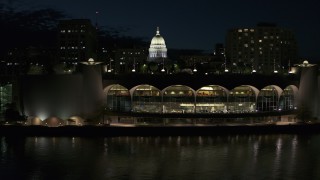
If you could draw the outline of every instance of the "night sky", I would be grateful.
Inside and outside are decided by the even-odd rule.
[[[173,48],[177,48],[200,49],[208,51],[212,50],[216,43],[224,43],[226,33],[228,29],[240,27],[253,27],[259,22],[268,22],[275,23],[279,26],[288,28],[294,31],[297,39],[301,57],[319,61],[320,59],[320,50],[318,42],[320,42],[320,1],[314,0],[294,1],[264,0],[226,0],[222,1],[204,0],[164,0],[160,1],[142,0],[130,1],[132,0],[115,0],[111,1],[95,0],[31,0],[19,0],[28,8],[52,8],[63,11],[71,18],[90,18],[94,24],[97,20],[99,25],[116,28],[129,28],[125,35],[144,37],[149,40],[155,35],[156,27],[159,26],[161,35],[165,38],[168,49]],[[99,13],[97,19],[95,13],[97,10]]]

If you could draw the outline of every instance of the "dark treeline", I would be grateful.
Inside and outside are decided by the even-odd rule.
[[[23,48],[33,46],[46,46],[44,47],[51,46],[56,43],[56,30],[59,19],[66,17],[64,13],[53,9],[24,10],[14,9],[16,8],[11,7],[5,3],[0,3],[0,38],[2,42],[0,50],[1,55],[5,54],[10,50],[14,48]]]
[[[11,50],[15,48],[38,47],[50,47],[55,48],[57,44],[57,27],[59,20],[66,19],[73,19],[64,12],[52,8],[36,9],[20,9],[17,5],[13,5],[7,2],[0,2],[0,37],[1,41],[0,52],[0,57],[2,57]],[[121,28],[99,27],[97,32],[99,45],[98,47],[104,47],[109,49],[126,48],[143,47],[146,45],[146,41],[142,38],[138,37],[130,37],[123,34],[129,29]]]

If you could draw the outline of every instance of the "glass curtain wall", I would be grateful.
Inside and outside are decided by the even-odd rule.
[[[296,107],[296,100],[298,92],[298,88],[296,86],[292,85],[291,85],[287,87],[283,90],[283,91],[280,97],[279,104],[279,110],[294,110]]]
[[[162,113],[162,108],[161,91],[153,86],[147,85],[140,85],[131,89],[132,95],[132,108],[133,112],[153,113]]]
[[[256,88],[252,86],[246,85],[241,85],[243,86],[239,86],[231,90],[229,95],[228,112],[233,113],[244,113],[255,112],[256,110],[256,98],[259,92],[260,91]]]
[[[216,85],[208,85],[210,86],[205,86],[196,91],[196,113],[226,113],[227,111],[228,91],[226,88]]]
[[[274,85],[270,85],[263,88],[259,93],[259,95],[257,101],[257,110],[260,111],[277,111],[278,109],[278,105],[280,94],[282,93],[282,89],[279,87]]]
[[[116,84],[117,85],[112,85],[107,87],[104,92],[106,96],[106,108],[108,111],[125,112],[130,112],[131,110],[131,97],[128,89],[120,85]]]
[[[0,86],[0,115],[1,117],[3,113],[6,109],[8,105],[12,103],[12,84],[5,84],[7,85]]]
[[[166,88],[162,91],[163,93],[163,113],[194,113],[195,111],[195,93],[193,89],[189,87],[181,85],[174,85]]]

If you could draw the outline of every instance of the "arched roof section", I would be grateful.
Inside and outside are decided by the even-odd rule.
[[[285,95],[283,94],[290,90],[294,91],[293,92],[294,97],[297,98],[298,97],[298,93],[299,89],[294,85],[290,85],[286,87],[283,91],[281,95]]]
[[[268,86],[267,86],[261,89],[260,94],[259,92],[259,97],[261,94],[262,96],[264,91],[275,90],[276,94],[277,92],[277,96],[279,99],[283,91],[279,86],[275,85],[270,85]]]
[[[134,96],[136,91],[139,90],[154,91],[158,91],[159,93],[158,97],[159,96],[160,96],[161,91],[157,88],[151,85],[147,84],[141,84],[143,85],[138,85],[130,89],[130,93],[133,97]]]
[[[27,121],[28,124],[31,125],[42,125],[42,120],[38,117],[29,117]]]
[[[67,124],[72,125],[76,125],[80,126],[84,124],[85,121],[82,117],[78,116],[72,116],[67,119]]]
[[[188,86],[182,85],[173,85],[169,86],[162,90],[162,95],[165,96],[166,96],[165,92],[168,91],[182,91],[180,92],[186,91],[190,91],[192,92],[191,96],[195,96],[195,90]],[[190,96],[189,93],[188,96]],[[178,95],[180,94],[179,92]],[[183,95],[182,93],[181,95]]]
[[[233,92],[240,90],[248,90],[248,89],[252,91],[257,99],[258,93],[259,95],[259,91],[256,87],[249,85],[240,85],[242,86],[238,86],[232,89],[229,93],[230,95],[234,93]]]
[[[109,93],[109,91],[128,91],[129,93],[129,90],[125,87],[119,84],[113,84],[111,85],[110,85],[105,88],[104,89],[103,91],[105,95]]]
[[[51,127],[57,127],[65,124],[65,122],[61,119],[57,117],[50,117],[46,119],[43,121],[44,126],[45,125]]]
[[[229,94],[229,90],[226,88],[222,86],[218,85],[207,85],[205,86],[204,86],[200,88],[196,91],[196,95],[201,91],[207,91],[205,90],[209,91],[222,90],[226,93],[227,97]]]

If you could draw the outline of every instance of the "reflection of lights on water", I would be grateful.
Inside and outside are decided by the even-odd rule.
[[[257,142],[259,141],[255,142],[253,146],[253,150],[254,160],[256,161],[258,156],[259,148],[259,142]]]
[[[5,143],[5,137],[2,137],[1,140],[1,149],[4,154],[7,150],[7,143]]]
[[[203,140],[201,136],[199,136],[198,141],[199,145],[203,145]]]

